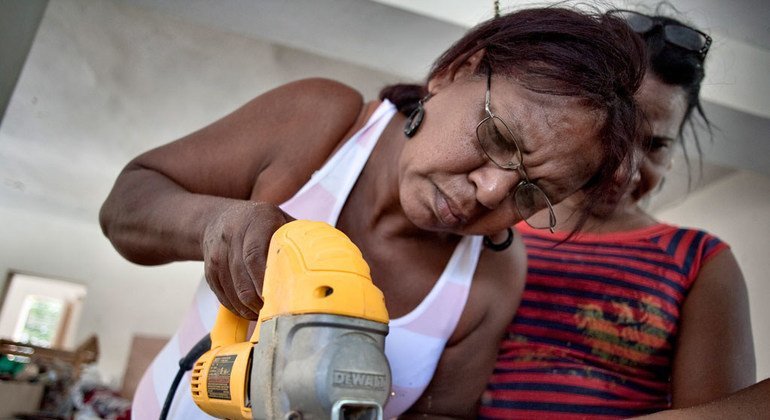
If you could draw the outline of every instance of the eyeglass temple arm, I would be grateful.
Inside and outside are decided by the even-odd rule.
[[[485,95],[485,109],[488,114],[488,115],[492,115],[490,107],[490,102],[491,102],[490,98],[491,84],[491,67],[488,67],[487,72],[487,87]]]

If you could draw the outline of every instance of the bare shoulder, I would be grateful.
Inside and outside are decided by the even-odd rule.
[[[126,169],[147,169],[161,173],[190,192],[242,199],[254,199],[278,203],[290,197],[325,160],[358,119],[363,109],[363,99],[360,93],[345,84],[328,79],[315,78],[299,80],[277,87],[256,97],[222,118],[180,139],[150,151],[136,158]]]
[[[307,78],[288,83],[263,94],[271,99],[283,99],[287,101],[281,108],[287,108],[300,107],[295,111],[304,112],[320,113],[337,116],[341,119],[355,119],[358,115],[358,111],[353,108],[358,107],[360,111],[364,99],[359,91],[350,86],[335,80],[323,78]],[[282,104],[273,104],[279,106]]]
[[[736,305],[747,305],[746,283],[740,267],[731,249],[727,248],[719,252],[706,261],[700,269],[685,301],[685,306],[692,302],[697,305],[702,302],[708,305],[727,302],[733,300]]]
[[[314,78],[297,81],[281,87],[270,102],[274,104],[280,102],[279,108],[273,111],[272,116],[277,121],[288,121],[275,129],[281,133],[281,142],[272,146],[270,158],[255,181],[252,198],[280,202],[286,200],[308,180],[314,171],[319,169],[341,142],[351,134],[351,130],[359,123],[365,110],[362,94],[354,89],[342,83],[328,79]],[[292,168],[291,172],[285,169]]]
[[[245,106],[249,119],[258,120],[267,119],[277,124],[273,127],[277,134],[291,134],[281,138],[280,143],[272,145],[278,147],[279,152],[284,145],[290,148],[297,142],[305,146],[324,146],[330,143],[335,145],[356,121],[364,108],[363,97],[357,90],[340,82],[322,78],[310,78],[289,83],[260,95]]]
[[[672,388],[672,407],[687,407],[727,395],[753,383],[755,379],[756,367],[747,287],[739,266],[732,252],[726,249],[711,257],[702,267],[682,306],[673,363]]]
[[[298,143],[304,148],[310,146],[312,151],[316,147],[323,149],[335,146],[346,137],[349,131],[359,120],[366,109],[360,92],[349,86],[337,81],[321,78],[311,78],[292,82],[266,94],[265,104],[271,108],[271,115],[278,120],[287,121],[281,127],[286,130],[291,130],[293,135],[281,142],[290,148]],[[287,157],[296,157],[295,149]]]

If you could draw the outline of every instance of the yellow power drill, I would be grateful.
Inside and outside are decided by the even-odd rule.
[[[270,243],[263,286],[264,305],[250,339],[246,340],[249,322],[220,307],[211,336],[211,348],[197,360],[192,369],[191,390],[194,402],[204,411],[215,417],[233,419],[382,419],[382,410],[391,389],[391,373],[384,351],[384,341],[388,331],[388,316],[382,292],[372,283],[369,268],[358,249],[343,233],[326,223],[298,220],[284,225],[275,232]]]

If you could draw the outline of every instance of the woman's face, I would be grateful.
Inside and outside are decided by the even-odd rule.
[[[684,119],[687,105],[686,93],[681,87],[665,84],[652,74],[648,74],[644,80],[642,86],[637,94],[637,99],[647,123],[645,128],[647,141],[643,159],[639,168],[638,182],[630,187],[632,199],[636,202],[656,188],[671,167],[673,147]]]
[[[512,196],[521,178],[519,171],[502,169],[489,160],[481,149],[476,136],[476,126],[486,115],[484,110],[486,86],[485,77],[471,76],[456,79],[431,90],[434,95],[425,105],[425,118],[416,135],[406,142],[399,164],[400,201],[407,216],[414,224],[424,229],[464,234],[489,234],[499,231],[520,221]],[[523,155],[523,164],[531,181],[539,186],[553,203],[560,201],[584,185],[597,169],[602,156],[601,148],[597,135],[603,119],[602,114],[580,104],[579,99],[541,94],[526,89],[509,79],[493,74],[491,85],[491,111],[506,122],[517,139]]]
[[[687,102],[685,91],[681,87],[667,84],[661,81],[649,72],[645,77],[636,97],[638,103],[645,117],[643,124],[645,138],[644,149],[640,151],[641,157],[638,164],[638,169],[627,184],[627,177],[618,176],[616,193],[615,197],[609,197],[605,205],[594,210],[597,216],[615,211],[621,212],[635,205],[645,196],[654,190],[671,167],[673,147],[685,115]],[[602,207],[607,207],[607,211],[602,212]]]

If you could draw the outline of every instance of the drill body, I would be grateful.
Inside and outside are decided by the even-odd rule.
[[[391,388],[390,368],[384,353],[384,341],[388,331],[388,317],[382,293],[372,283],[368,266],[357,247],[339,230],[320,222],[294,221],[277,229],[270,243],[263,287],[264,304],[250,339],[246,340],[249,323],[221,306],[211,336],[211,350],[200,357],[193,368],[191,384],[193,399],[202,410],[216,417],[234,419],[380,419]]]

